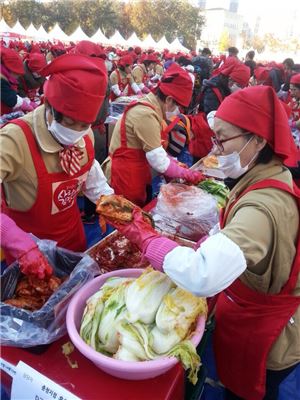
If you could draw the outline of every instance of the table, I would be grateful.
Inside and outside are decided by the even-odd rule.
[[[160,376],[152,379],[140,381],[131,381],[119,379],[109,375],[99,369],[79,352],[75,348],[69,357],[73,363],[77,362],[79,368],[71,368],[65,356],[63,355],[61,346],[71,340],[66,336],[48,346],[42,354],[35,354],[27,349],[3,346],[1,349],[1,357],[7,361],[15,365],[21,360],[63,387],[84,400],[174,400],[182,400],[184,397],[184,371],[180,364],[176,364],[171,370]],[[7,374],[2,372],[1,377],[1,381],[7,390],[11,387],[11,379]]]

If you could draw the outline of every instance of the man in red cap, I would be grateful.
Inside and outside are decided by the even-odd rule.
[[[91,125],[95,120],[104,98],[107,86],[107,74],[103,59],[71,54],[58,57],[40,72],[42,76],[49,76],[44,86],[45,103],[23,118],[16,120],[2,128],[0,138],[1,151],[0,164],[0,175],[3,186],[6,205],[4,211],[9,218],[5,220],[5,232],[7,236],[16,227],[8,223],[13,220],[24,232],[30,232],[42,239],[47,238],[58,242],[59,246],[76,251],[85,251],[86,241],[78,207],[76,203],[77,194],[81,191],[95,203],[101,194],[110,194],[114,191],[109,187],[99,164],[94,158],[93,137]]]
[[[132,69],[133,60],[131,55],[128,54],[123,56],[119,59],[117,69],[112,72],[110,76],[111,90],[111,100],[113,101],[117,98],[121,96],[131,96],[137,94],[141,94],[141,91],[138,86],[134,81],[133,77],[131,73]]]
[[[31,52],[26,60],[23,62],[24,66],[25,74],[19,77],[18,82],[18,94],[22,97],[28,97],[32,101],[34,101],[36,96],[39,89],[43,84],[46,79],[40,75],[39,71],[45,67],[47,63],[44,55],[40,53],[35,52]]]
[[[14,111],[20,110],[24,112],[32,111],[35,106],[30,100],[29,98],[23,98],[17,94],[17,88],[18,82],[17,78],[25,73],[22,59],[18,53],[14,49],[2,47],[1,50],[1,70],[0,74],[1,78],[1,115],[8,114]]]
[[[181,246],[169,239],[162,237],[144,221],[140,212],[135,210],[132,225],[117,226],[118,230],[139,247],[145,257],[154,268],[164,271],[176,284],[198,296],[209,297],[219,294],[215,303],[216,328],[214,332],[214,348],[219,378],[226,388],[226,399],[242,399],[246,400],[277,399],[280,382],[300,364],[299,332],[300,328],[300,245],[299,228],[300,194],[286,165],[295,165],[297,161],[297,150],[290,132],[286,109],[271,87],[258,86],[244,89],[230,95],[221,104],[216,114],[214,125],[213,151],[203,162],[203,169],[206,174],[224,179],[231,188],[225,208],[221,214],[220,225],[200,245],[197,250]]]
[[[161,131],[162,122],[166,117],[166,113],[173,110],[178,105],[185,107],[189,105],[192,93],[192,82],[187,72],[174,63],[164,75],[155,93],[150,93],[140,101],[131,103],[125,111],[122,117],[117,123],[113,132],[109,149],[110,157],[104,164],[107,177],[111,179],[111,185],[117,194],[121,194],[142,207],[147,200],[146,187],[151,184],[151,168],[169,177],[182,178],[189,182],[200,182],[202,175],[198,172],[193,172],[179,166],[175,160],[169,157],[161,145],[161,139],[166,136]],[[172,129],[171,123],[167,129]]]

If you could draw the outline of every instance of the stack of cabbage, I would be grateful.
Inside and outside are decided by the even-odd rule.
[[[197,373],[200,366],[200,359],[194,346],[188,338],[192,332],[198,316],[207,312],[206,299],[198,298],[176,286],[166,275],[151,268],[147,268],[137,279],[116,277],[107,280],[100,290],[88,299],[81,322],[80,335],[85,342],[97,351],[119,360],[130,361],[137,361],[152,360],[162,356],[175,356],[181,361],[185,369],[190,369],[189,378],[194,385],[197,381]]]

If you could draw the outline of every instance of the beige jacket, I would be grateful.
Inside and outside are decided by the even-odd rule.
[[[296,244],[299,225],[299,215],[296,201],[289,193],[273,188],[267,188],[249,192],[239,200],[230,211],[224,228],[222,232],[239,246],[243,252],[247,262],[247,270],[241,277],[242,281],[252,289],[265,293],[275,294],[279,292],[288,279],[296,250]],[[293,321],[288,323],[272,347],[267,360],[267,368],[273,370],[280,370],[296,364],[300,359],[300,307],[293,317]],[[268,165],[258,164],[245,175],[236,185],[230,193],[227,207],[251,184],[267,178],[275,179],[287,183],[291,188],[292,178],[290,173],[278,159],[274,158]],[[300,275],[294,294],[300,296]]]

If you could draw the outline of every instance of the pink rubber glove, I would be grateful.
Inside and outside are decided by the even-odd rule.
[[[28,112],[33,111],[34,108],[33,108],[31,104],[33,102],[28,102],[25,100],[24,100],[20,107],[21,110],[25,112]]]
[[[18,260],[19,262],[21,272],[27,275],[29,274],[37,276],[39,279],[43,279],[48,276],[51,276],[53,272],[52,268],[44,256],[38,248],[36,243],[32,240],[29,234],[20,229],[11,218],[4,214],[1,214],[1,245],[5,253],[12,258]]]
[[[197,171],[193,171],[186,168],[184,168],[178,165],[178,164],[175,160],[170,158],[170,164],[166,171],[164,173],[165,176],[171,178],[181,178],[192,184],[196,184],[200,182],[205,179],[205,178],[201,172]]]
[[[36,102],[32,101],[30,101],[30,106],[34,109],[38,107],[38,104]]]
[[[164,257],[167,253],[177,246],[177,244],[171,240],[160,236],[160,234],[153,229],[148,223],[144,221],[141,211],[138,209],[133,210],[133,221],[129,224],[111,224],[120,232],[131,242],[137,245],[142,252],[146,259],[150,262],[153,267],[157,269],[162,270],[162,268]],[[151,249],[148,251],[149,247]]]
[[[145,86],[144,87],[142,91],[145,95],[146,94],[150,93],[150,89]]]

